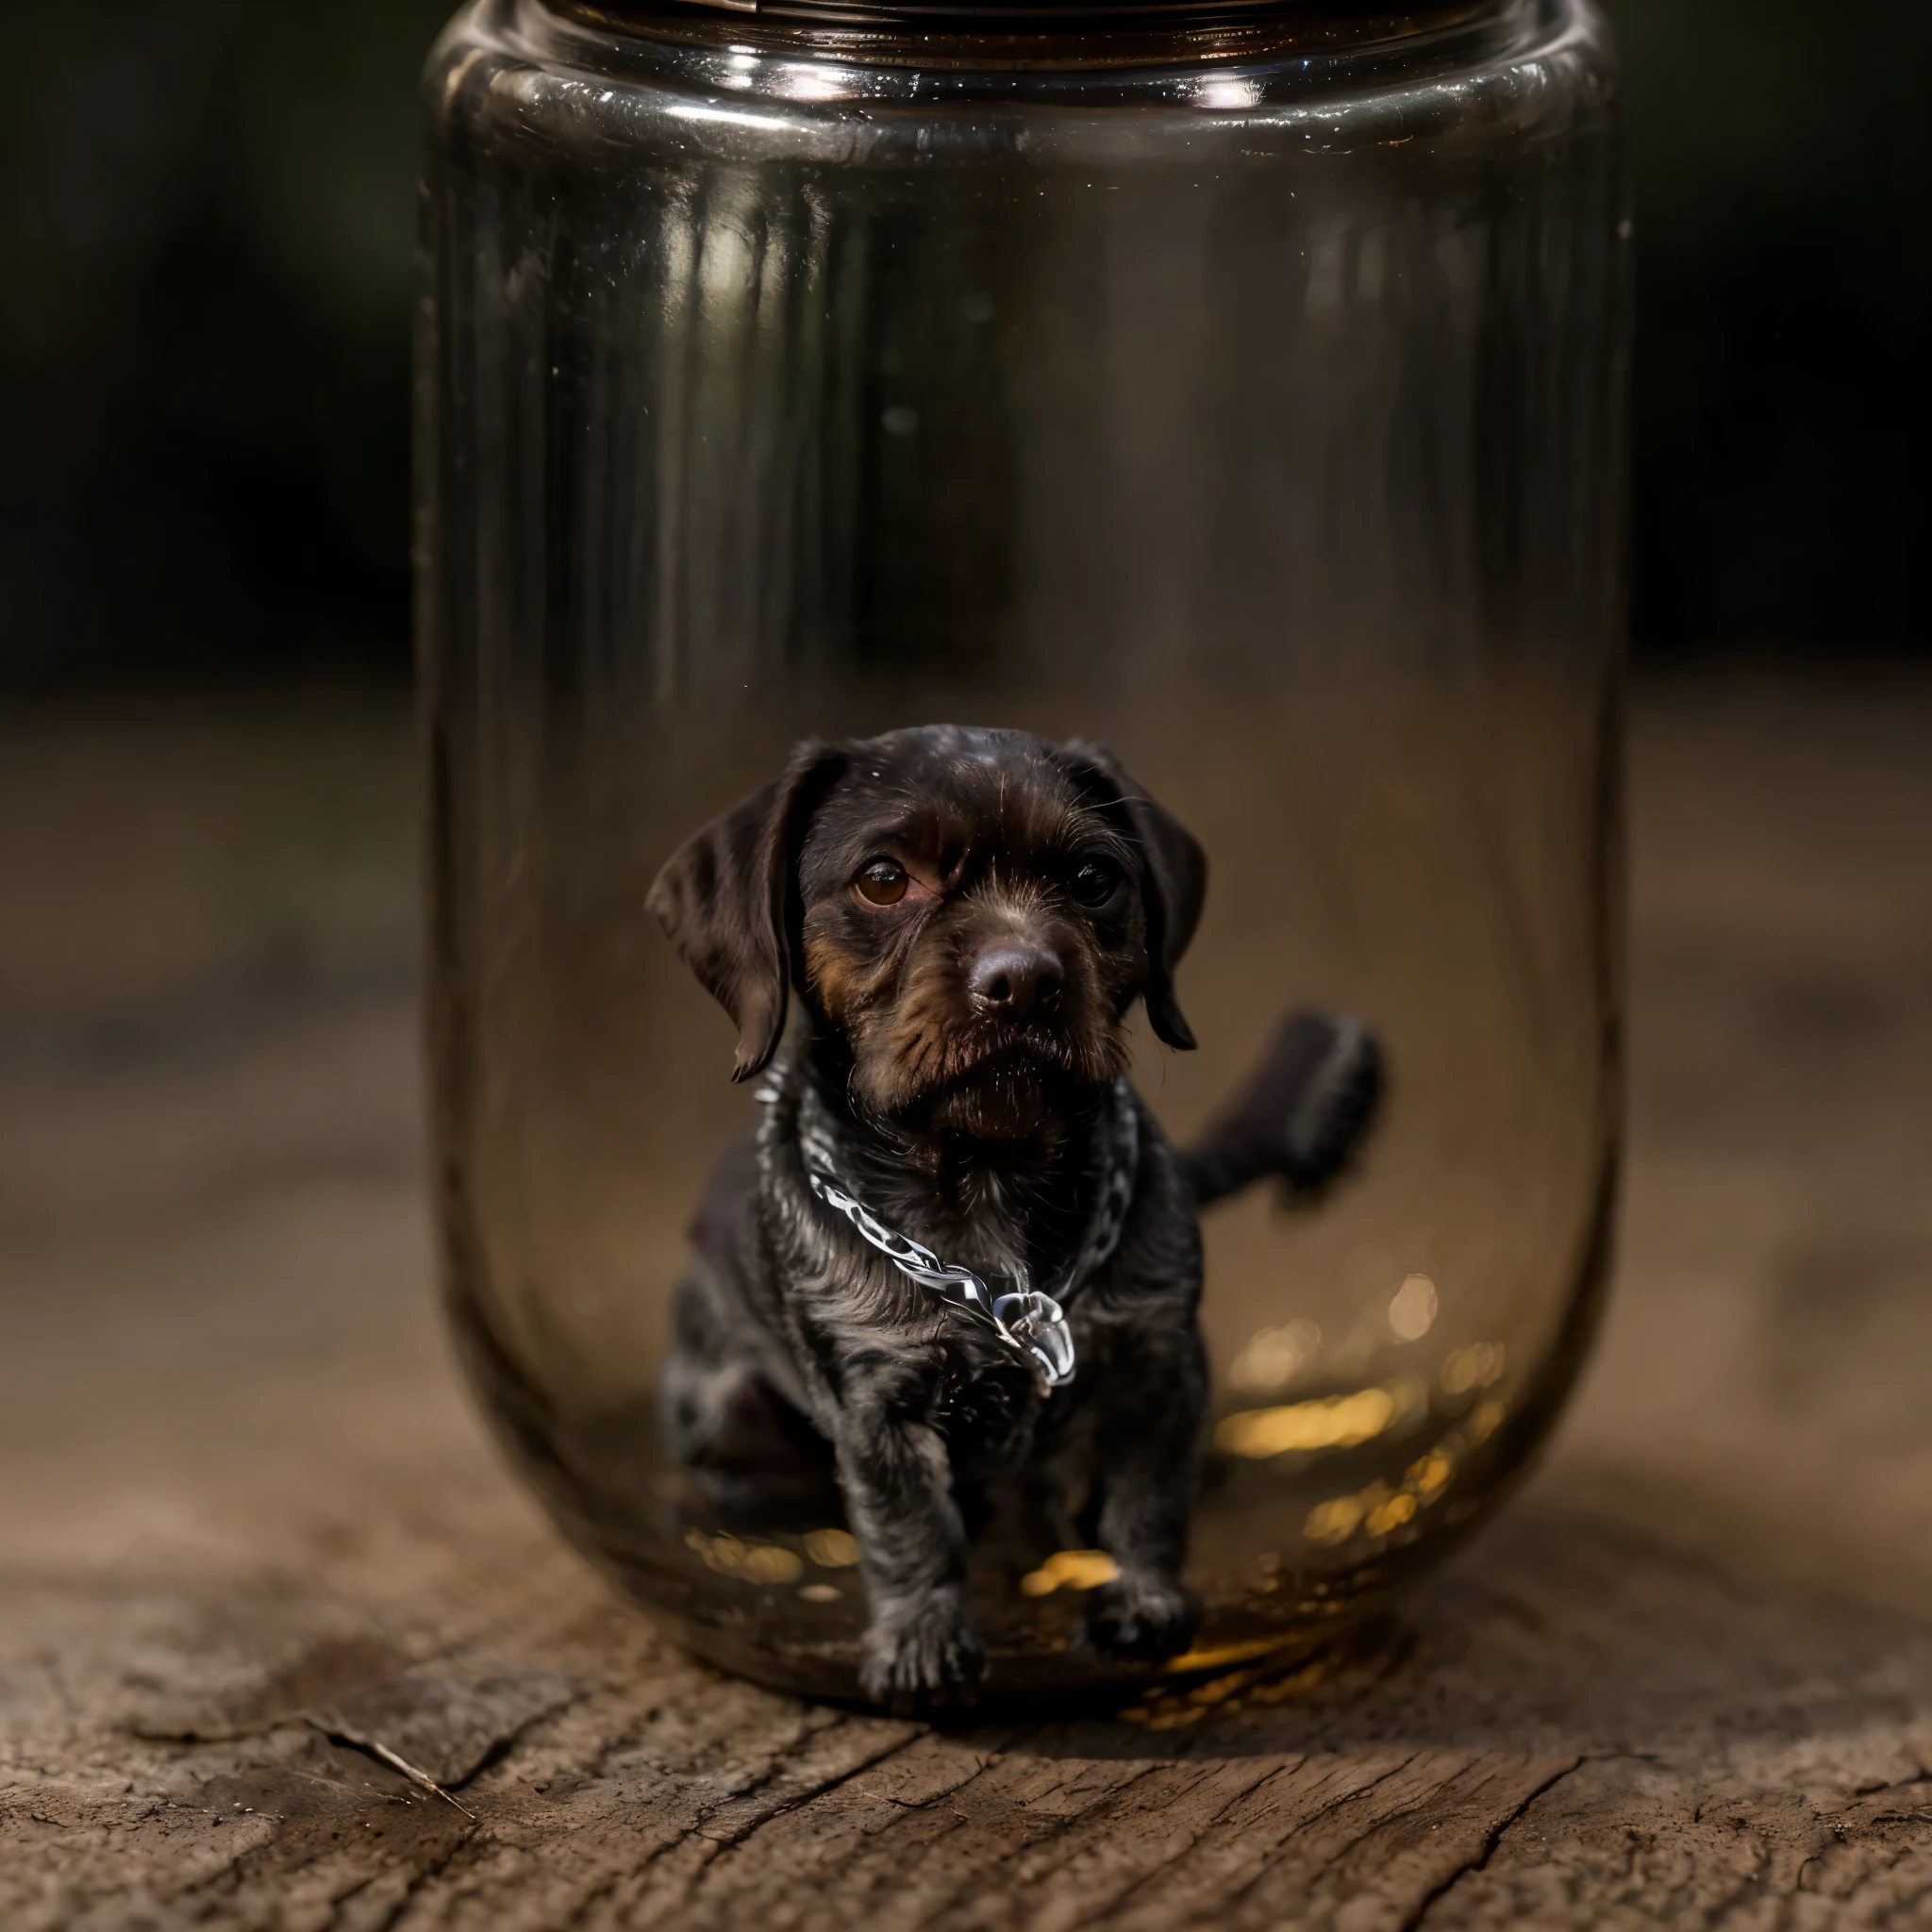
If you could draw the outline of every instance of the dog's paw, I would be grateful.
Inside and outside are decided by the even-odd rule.
[[[1152,1661],[1165,1660],[1189,1649],[1199,1619],[1196,1604],[1173,1577],[1150,1571],[1127,1572],[1092,1592],[1087,1619],[1090,1639],[1094,1648],[1108,1656]]]
[[[867,1633],[860,1682],[866,1696],[903,1716],[919,1708],[972,1704],[985,1668],[985,1651],[961,1602],[955,1595],[925,1596],[906,1604],[890,1606],[877,1612]]]

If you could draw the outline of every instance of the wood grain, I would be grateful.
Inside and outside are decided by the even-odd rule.
[[[1124,1722],[985,1724],[949,1733],[774,1697],[686,1661],[587,1574],[498,1467],[453,1384],[430,1308],[413,1094],[404,721],[380,702],[42,718],[0,760],[0,1924],[13,1928],[741,1927],[1082,1927],[1907,1926],[1932,1921],[1932,690],[1911,683],[1831,691],[1731,681],[1648,692],[1636,721],[1635,1143],[1618,1294],[1597,1366],[1552,1457],[1501,1523],[1358,1654],[1295,1675],[1240,1673]],[[462,1810],[380,1760],[380,1743],[446,1788]]]

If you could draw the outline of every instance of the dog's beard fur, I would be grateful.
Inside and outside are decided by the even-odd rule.
[[[864,1108],[927,1133],[954,1132],[983,1141],[1012,1141],[1035,1139],[1069,1114],[1084,1108],[1125,1067],[1124,1046],[1107,1041],[1112,1051],[1095,1051],[1092,1043],[1073,1044],[1031,1028],[989,1041],[923,1039],[915,1052],[922,1061],[938,1064],[937,1076],[924,1083],[908,1077],[888,1050],[861,1059],[849,1091]]]

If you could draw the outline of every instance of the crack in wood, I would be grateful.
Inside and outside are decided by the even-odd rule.
[[[1417,1932],[1434,1906],[1465,1878],[1487,1868],[1506,1833],[1525,1815],[1537,1802],[1590,1760],[1581,1754],[1534,1787],[1487,1831],[1474,1856],[1462,1863],[1424,1895],[1412,1912],[1402,1920],[1398,1932]]]

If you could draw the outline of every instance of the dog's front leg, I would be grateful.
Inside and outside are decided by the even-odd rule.
[[[835,1436],[838,1470],[851,1526],[857,1538],[871,1609],[860,1681],[868,1696],[904,1712],[918,1705],[968,1701],[984,1670],[984,1652],[965,1607],[966,1536],[953,1493],[946,1444],[932,1424],[886,1399],[847,1402]]]
[[[1158,1660],[1186,1651],[1197,1624],[1198,1609],[1179,1580],[1198,1480],[1208,1392],[1206,1353],[1191,1321],[1184,1327],[1158,1322],[1124,1324],[1108,1351],[1108,1387],[1095,1434],[1098,1543],[1115,1559],[1120,1574],[1090,1598],[1088,1624],[1092,1642],[1108,1654]]]

